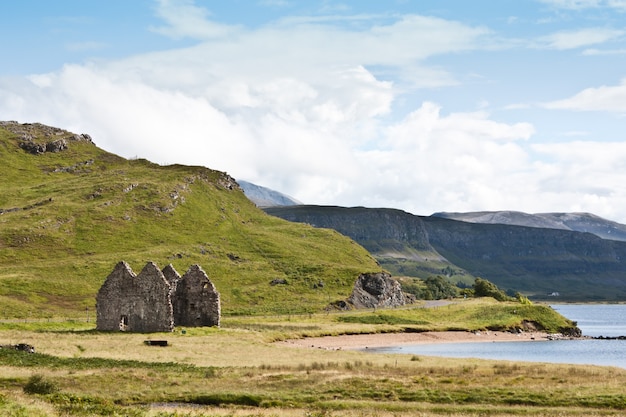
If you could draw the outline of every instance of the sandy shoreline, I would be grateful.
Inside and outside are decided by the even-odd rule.
[[[527,342],[548,340],[549,335],[541,332],[530,332],[516,333],[492,331],[482,332],[449,331],[445,332],[400,333],[364,334],[305,338],[288,340],[280,343],[287,346],[314,348],[332,350],[353,350],[417,344],[488,342],[529,341]]]

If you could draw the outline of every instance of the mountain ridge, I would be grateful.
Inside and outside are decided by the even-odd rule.
[[[473,223],[514,225],[530,227],[558,229],[592,233],[604,239],[626,241],[626,225],[600,217],[592,213],[582,212],[564,212],[528,213],[512,210],[501,210],[497,211],[451,212],[434,212],[431,216]],[[286,206],[307,205],[289,196],[278,191],[241,180],[237,180],[247,197],[261,208]]]
[[[606,219],[591,213],[579,212],[559,212],[531,214],[517,211],[481,211],[477,212],[440,212],[432,214],[433,217],[438,217],[473,223],[496,224],[503,224],[533,227],[559,229],[592,233],[604,239],[626,241],[626,225]]]
[[[297,205],[301,205],[301,202],[283,193],[243,180],[237,180],[238,183],[247,197],[259,207],[286,206]]]

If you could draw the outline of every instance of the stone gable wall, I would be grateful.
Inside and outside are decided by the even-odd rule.
[[[168,264],[162,271],[165,278],[170,286],[170,297],[175,293],[177,284],[181,277],[180,275],[174,268],[171,264]]]
[[[174,310],[174,320],[177,325],[186,326],[219,326],[221,313],[220,308],[220,296],[215,287],[201,267],[197,265],[193,265],[189,269],[177,283],[172,298]]]
[[[149,262],[137,276],[126,262],[120,262],[116,266],[103,285],[97,296],[97,329],[109,331],[119,330],[133,332],[164,332],[173,330],[173,323],[172,306],[170,296],[170,287],[163,274],[154,263]]]

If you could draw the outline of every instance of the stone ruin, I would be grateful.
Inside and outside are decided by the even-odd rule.
[[[220,306],[220,296],[215,287],[200,266],[194,265],[181,277],[170,264],[161,271],[153,262],[148,262],[139,274],[135,274],[126,262],[122,261],[117,264],[100,289],[96,298],[96,306],[97,314],[96,329],[104,331],[151,332],[168,332],[173,330],[174,326],[219,326],[221,313]]]

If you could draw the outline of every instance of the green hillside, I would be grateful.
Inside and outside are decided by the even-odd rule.
[[[380,267],[364,248],[336,232],[288,222],[265,214],[250,202],[233,179],[226,174],[206,168],[177,165],[161,166],[142,159],[128,160],[99,149],[87,137],[38,124],[24,125],[4,121],[0,126],[0,285],[0,318],[29,317],[47,317],[66,314],[80,314],[95,308],[95,294],[116,263],[125,259],[137,273],[150,260],[163,267],[170,263],[182,274],[194,263],[200,264],[221,292],[223,314],[297,313],[322,310],[328,303],[348,296],[359,273],[378,271]],[[64,140],[68,148],[57,152],[32,153],[47,143]],[[284,283],[270,285],[276,278]]]

